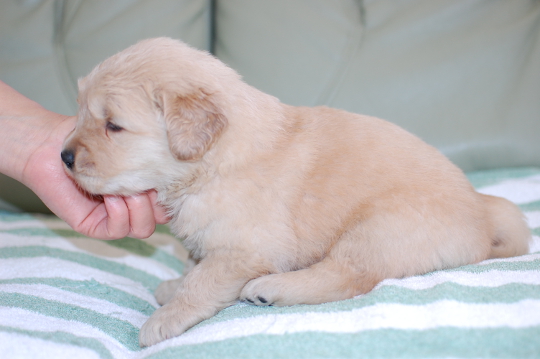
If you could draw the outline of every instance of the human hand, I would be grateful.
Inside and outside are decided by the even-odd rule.
[[[169,218],[164,208],[157,204],[157,193],[153,191],[129,197],[106,196],[102,197],[92,197],[83,192],[65,172],[60,157],[63,140],[75,126],[75,118],[61,116],[50,113],[52,117],[48,122],[47,132],[43,134],[43,143],[35,148],[30,154],[23,171],[21,181],[33,190],[53,212],[68,223],[74,230],[88,236],[101,239],[118,239],[127,236],[138,238],[146,238],[154,232],[156,224],[163,224],[168,222]]]
[[[60,157],[63,141],[75,126],[75,118],[60,115],[47,110],[35,102],[22,95],[4,83],[0,81],[0,151],[0,172],[5,174],[21,182],[33,190],[50,209],[77,231],[85,235],[102,239],[118,239],[127,236],[142,238],[150,236],[155,229],[155,224],[163,224],[169,221],[166,210],[157,204],[157,193],[153,191],[130,197],[90,197],[75,184],[66,174]]]

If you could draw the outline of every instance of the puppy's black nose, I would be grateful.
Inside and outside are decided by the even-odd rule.
[[[74,152],[71,150],[66,149],[61,152],[61,158],[62,160],[68,168],[68,169],[72,169],[74,164],[75,159]]]

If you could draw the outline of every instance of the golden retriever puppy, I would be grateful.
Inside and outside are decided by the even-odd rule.
[[[66,140],[62,156],[67,172],[88,193],[126,195],[157,189],[161,203],[170,210],[172,231],[181,238],[197,263],[182,279],[163,283],[155,293],[162,305],[140,329],[140,345],[146,347],[177,335],[240,299],[256,305],[314,304],[345,299],[366,293],[384,278],[398,278],[474,263],[490,258],[526,254],[530,233],[520,210],[506,199],[477,194],[462,172],[434,148],[399,127],[379,119],[324,107],[291,107],[241,81],[240,75],[212,56],[166,37],[142,41],[104,61],[79,83],[79,106],[77,127]]]

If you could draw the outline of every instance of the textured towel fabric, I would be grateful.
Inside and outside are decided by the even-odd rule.
[[[0,212],[0,357],[5,358],[342,358],[377,358],[392,357],[417,358],[540,358],[540,169],[523,168],[472,173],[468,176],[480,192],[503,196],[517,203],[524,211],[534,235],[530,254],[516,258],[489,260],[478,264],[402,279],[393,279],[382,282],[369,294],[343,301],[311,306],[303,305],[282,308],[272,307],[259,308],[240,303],[224,310],[180,336],[142,350],[138,346],[138,329],[158,305],[151,294],[160,281],[177,277],[182,270],[187,253],[164,225],[148,240],[125,239],[114,241],[98,241],[80,236],[56,217]]]

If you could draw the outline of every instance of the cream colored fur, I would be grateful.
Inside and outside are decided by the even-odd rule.
[[[89,193],[129,195],[154,188],[172,216],[171,228],[177,236],[186,238],[184,243],[197,263],[182,279],[163,283],[155,293],[161,305],[140,330],[140,345],[147,346],[181,334],[187,329],[240,299],[258,305],[314,304],[345,299],[368,292],[382,279],[404,277],[478,262],[488,258],[520,255],[527,252],[530,233],[518,208],[504,199],[477,194],[460,170],[434,148],[399,127],[379,119],[324,107],[309,108],[288,106],[244,83],[234,71],[208,54],[171,39],[160,38],[143,41],[104,61],[79,83],[79,109],[77,127],[65,142],[65,150],[75,153],[73,167],[67,171]]]

